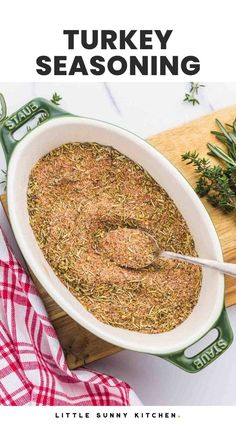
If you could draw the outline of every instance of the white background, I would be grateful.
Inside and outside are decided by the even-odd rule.
[[[219,407],[211,408],[213,407],[167,407],[163,406],[159,407],[130,407],[126,408],[122,407],[107,407],[103,406],[87,407],[80,406],[76,407],[50,406],[37,406],[37,414],[34,413],[34,409],[24,406],[18,408],[11,407],[1,408],[1,416],[2,422],[14,424],[16,421],[30,423],[32,422],[32,415],[34,415],[33,420],[34,424],[48,423],[67,424],[77,423],[84,424],[94,424],[101,423],[118,424],[123,423],[132,424],[136,423],[147,424],[153,424],[161,422],[188,424],[199,424],[199,422],[214,420],[214,424],[220,423],[224,422],[228,424],[235,424],[235,408]],[[121,417],[109,418],[112,413],[119,413]],[[135,418],[135,413],[139,413],[139,418]],[[177,416],[171,418],[172,412]],[[89,414],[89,418],[85,418],[85,414]],[[72,417],[75,412],[76,418]],[[97,414],[101,414],[98,419]],[[163,417],[158,417],[160,413]],[[70,414],[69,417],[64,414]],[[155,414],[152,418],[151,414]],[[169,414],[169,416],[164,416]]]
[[[236,103],[236,83],[206,83],[206,87],[202,89],[199,97],[201,104],[194,107],[181,101],[189,87],[187,83],[169,84],[117,84],[113,83],[85,84],[78,83],[72,84],[55,83],[51,84],[28,83],[22,84],[11,83],[10,84],[0,83],[0,91],[4,93],[9,107],[9,113],[12,113],[26,102],[36,96],[50,97],[55,90],[63,96],[62,107],[76,114],[105,120],[122,126],[144,137],[154,134],[225,106]],[[92,369],[108,373],[125,380],[132,386],[145,405],[236,405],[236,342],[233,346],[209,367],[197,374],[193,375],[183,372],[176,367],[156,357],[125,351],[90,365]],[[18,253],[12,233],[1,211],[0,216],[0,223],[3,227],[14,252]],[[236,308],[231,306],[228,310],[233,329],[236,334]],[[0,151],[0,167],[4,169],[5,165],[2,151]]]
[[[68,51],[66,38],[63,34],[63,29],[128,29],[160,29],[164,31],[168,29],[174,29],[169,41],[167,50],[161,51],[169,55],[179,55],[180,58],[189,55],[199,56],[201,63],[201,72],[190,79],[216,81],[235,81],[236,58],[234,42],[235,38],[235,0],[194,1],[184,0],[119,0],[115,1],[107,0],[69,0],[65,1],[51,0],[42,0],[35,2],[24,0],[15,0],[1,3],[1,19],[0,32],[1,48],[0,63],[1,81],[66,81],[75,81],[79,79],[85,81],[111,80],[115,81],[122,80],[158,81],[159,77],[130,77],[126,74],[120,77],[108,75],[97,77],[92,76],[86,77],[77,76],[73,77],[55,77],[51,75],[44,77],[37,74],[35,60],[40,55],[84,55],[88,56],[101,53],[98,48],[95,52],[81,50],[79,44],[74,51]],[[171,81],[189,80],[188,76],[183,74],[179,76],[163,76],[162,81],[173,80]],[[161,55],[159,48],[154,51],[144,49],[144,53]],[[103,51],[101,55],[110,56],[110,51]],[[128,55],[134,51],[122,51],[122,55]],[[115,49],[113,52],[120,53]]]
[[[50,97],[54,90],[63,95],[63,107],[75,113],[105,120],[115,123],[133,131],[144,137],[148,136],[229,104],[236,103],[236,83],[229,83],[235,80],[236,59],[235,50],[235,0],[224,0],[189,2],[189,0],[121,0],[114,2],[110,0],[69,0],[65,2],[43,0],[36,2],[21,0],[1,3],[1,17],[0,34],[1,44],[0,67],[0,81],[25,81],[22,85],[8,84],[0,84],[0,91],[5,92],[10,114],[28,100],[38,95]],[[150,84],[119,84],[111,83],[64,85],[65,77],[40,77],[35,71],[35,58],[43,53],[51,56],[67,54],[66,40],[62,34],[63,29],[77,29],[174,29],[168,45],[167,55],[177,54],[182,57],[188,54],[199,56],[201,63],[201,72],[190,80],[219,81],[229,81],[223,84],[208,84],[202,92],[201,105],[194,107],[181,103],[187,84],[154,85]],[[127,352],[120,353],[91,365],[93,369],[110,373],[129,382],[134,388],[145,405],[236,405],[236,342],[232,347],[212,365],[196,375],[187,374],[161,359],[146,355]],[[15,252],[17,251],[11,231],[1,212],[0,221]],[[234,331],[236,333],[236,308],[232,307],[228,310]],[[189,77],[182,75],[178,77],[163,77],[161,81],[188,81]],[[41,85],[27,81],[51,81],[51,85]],[[157,77],[140,77],[142,81],[158,81]],[[67,77],[67,81],[79,81],[78,77]],[[84,53],[78,48],[72,53],[80,55]],[[128,81],[128,76],[119,77],[119,81]],[[4,159],[0,154],[0,164],[4,169]],[[111,76],[106,76],[104,80],[111,80]],[[138,81],[138,77],[133,77],[131,81]],[[113,82],[118,81],[118,77],[113,77]],[[83,82],[91,79],[82,77]],[[93,77],[92,81],[99,81]]]

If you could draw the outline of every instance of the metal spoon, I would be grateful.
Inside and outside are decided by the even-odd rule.
[[[130,231],[130,236],[134,232],[140,231],[140,234],[144,235],[146,240],[149,239],[152,246],[152,251],[153,255],[151,261],[149,258],[146,263],[139,266],[130,266],[128,259],[127,264],[119,263],[113,259],[119,266],[126,268],[132,269],[136,269],[136,270],[145,268],[149,266],[154,263],[156,259],[160,258],[164,258],[183,261],[193,264],[202,266],[217,270],[225,274],[230,275],[236,277],[236,264],[221,262],[215,260],[205,259],[183,255],[181,254],[168,251],[161,251],[158,245],[157,241],[153,235],[142,229],[130,229],[124,228],[125,233],[127,237],[127,231]],[[123,231],[120,228],[119,231]]]
[[[198,265],[205,267],[206,267],[220,271],[222,273],[236,277],[236,264],[229,263],[225,262],[220,262],[215,260],[205,259],[183,255],[176,253],[167,251],[163,251],[159,254],[159,258],[160,257],[171,259],[175,259]]]

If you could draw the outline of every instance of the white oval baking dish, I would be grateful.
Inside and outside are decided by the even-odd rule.
[[[211,220],[202,203],[190,185],[174,166],[161,154],[146,142],[137,136],[123,129],[105,122],[71,115],[55,106],[43,98],[36,98],[20,109],[3,123],[0,130],[0,137],[8,164],[7,181],[7,197],[10,221],[18,244],[28,264],[40,282],[55,301],[76,321],[88,330],[104,340],[123,348],[160,356],[174,363],[189,372],[197,372],[212,362],[229,347],[233,338],[232,332],[224,306],[224,278],[222,274],[210,269],[204,269],[202,285],[199,301],[191,314],[183,323],[173,330],[165,333],[150,335],[113,327],[102,323],[91,314],[74,298],[57,277],[45,259],[38,245],[29,223],[27,207],[27,185],[30,172],[35,163],[44,155],[62,144],[70,142],[94,142],[104,145],[112,146],[142,166],[164,188],[175,203],[185,219],[193,236],[198,254],[202,257],[222,261],[222,254],[220,244],[214,227]],[[15,131],[40,111],[47,113],[47,120],[31,131],[18,143],[13,136]],[[213,328],[218,328],[218,336],[216,340],[196,355],[190,358],[185,355],[185,350],[209,332]]]

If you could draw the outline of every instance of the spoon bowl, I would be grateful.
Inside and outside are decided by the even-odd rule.
[[[184,255],[178,253],[167,251],[162,251],[159,246],[157,241],[154,236],[144,229],[138,228],[133,229],[124,227],[114,230],[110,230],[107,234],[104,245],[108,255],[112,261],[113,261],[119,266],[125,268],[137,270],[146,268],[153,264],[158,258],[162,258],[183,261],[200,266],[207,267],[217,270],[227,275],[236,276],[236,264],[221,262],[214,260],[206,259]],[[112,251],[108,252],[110,247],[112,247]]]
[[[109,230],[104,236],[100,242],[99,247],[99,253],[104,255],[117,265],[123,268],[138,270],[150,266],[159,257],[160,251],[156,240],[153,235],[142,229],[122,227],[117,229]]]

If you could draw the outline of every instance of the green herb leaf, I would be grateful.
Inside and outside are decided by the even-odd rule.
[[[51,102],[58,106],[59,104],[60,106],[60,102],[62,99],[62,97],[58,94],[56,92],[52,95]]]
[[[208,154],[218,159],[221,165],[212,165],[208,159],[199,157],[199,155],[196,151],[192,152],[187,152],[182,155],[182,160],[186,161],[187,164],[191,164],[193,165],[198,176],[195,189],[198,195],[201,197],[205,196],[206,198],[213,206],[218,208],[225,212],[236,212],[236,119],[232,125],[227,125],[229,131],[225,128],[219,120],[215,120],[221,132],[217,131],[211,131],[219,141],[221,141],[225,147],[224,149],[217,145],[210,143],[207,144],[209,150]]]
[[[185,102],[187,102],[193,105],[193,106],[196,104],[200,104],[200,103],[196,96],[197,96],[200,88],[205,87],[205,85],[198,83],[191,82],[190,84],[191,84],[190,88],[189,93],[185,93],[185,96],[183,100]]]
[[[236,166],[236,161],[233,160],[230,156],[226,154],[224,150],[217,146],[212,145],[211,143],[207,143],[207,145],[210,151],[210,153],[207,153],[217,158],[229,164],[229,165]]]
[[[1,169],[1,171],[4,175],[4,179],[0,181],[1,186],[3,183],[4,185],[3,191],[4,190],[5,191],[6,190],[7,178],[7,172],[5,170]]]
[[[5,99],[2,93],[0,93],[0,122],[2,122],[6,119],[7,113],[7,109]]]

